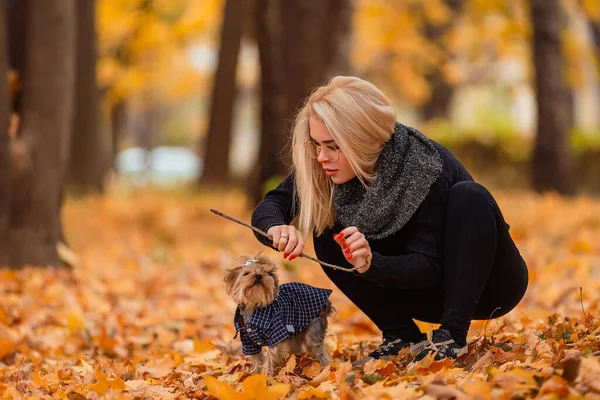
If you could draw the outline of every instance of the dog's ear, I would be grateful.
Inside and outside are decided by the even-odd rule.
[[[227,274],[225,276],[223,280],[227,285],[228,286],[235,281],[236,278],[242,268],[240,265],[236,267],[230,269],[226,269]]]
[[[276,274],[277,272],[277,267],[275,264],[269,263],[264,263],[264,269],[266,273],[272,274]]]

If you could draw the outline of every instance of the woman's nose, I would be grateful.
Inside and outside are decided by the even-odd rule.
[[[322,149],[321,149],[318,154],[317,161],[320,163],[324,163],[328,161],[330,161],[329,160],[326,155],[324,150]]]

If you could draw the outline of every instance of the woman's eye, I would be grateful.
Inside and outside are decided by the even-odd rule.
[[[335,146],[327,146],[328,149],[332,151],[338,151],[339,149],[339,147]]]

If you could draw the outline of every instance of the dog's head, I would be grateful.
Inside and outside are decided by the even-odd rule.
[[[256,257],[242,256],[240,264],[234,268],[227,270],[228,274],[224,278],[227,294],[239,305],[244,305],[251,308],[264,307],[272,303],[278,294],[279,282],[275,264],[271,260],[266,257],[258,256]]]

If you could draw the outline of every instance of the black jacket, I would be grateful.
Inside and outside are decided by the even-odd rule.
[[[474,180],[459,160],[447,149],[434,141],[430,140],[438,152],[443,162],[443,169],[438,179],[432,186],[426,198],[405,226],[391,236],[369,242],[373,255],[371,266],[367,272],[359,275],[364,279],[374,282],[383,287],[387,286],[408,289],[415,289],[431,287],[440,283],[446,208],[449,189],[457,182]],[[272,226],[290,223],[294,219],[292,203],[299,200],[293,197],[294,177],[292,173],[276,188],[268,192],[263,200],[255,209],[252,216],[252,224],[265,232]],[[340,247],[333,239],[333,235],[345,228],[336,222],[333,228],[328,229],[320,236],[313,235],[315,252],[318,259],[333,264],[349,268],[353,266],[345,259]],[[272,247],[269,240],[255,233],[258,240],[264,244]]]

